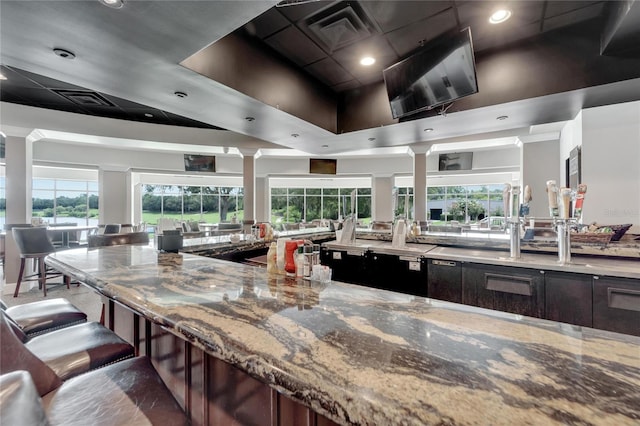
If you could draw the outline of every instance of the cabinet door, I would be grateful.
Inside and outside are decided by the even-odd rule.
[[[488,265],[465,264],[463,271],[463,287],[475,287],[477,294],[477,306],[534,317],[542,318],[544,314],[544,278],[540,271],[521,268],[516,268]]]
[[[323,247],[321,250],[321,264],[329,266],[332,270],[332,280],[363,285],[369,285],[369,280],[366,274],[365,259],[365,255],[360,253],[354,254],[344,250],[331,250]]]
[[[427,296],[427,282],[426,267],[419,257],[393,255],[373,252],[367,256],[367,271],[370,277],[370,282],[372,286],[393,291],[421,296]]]
[[[461,268],[460,262],[431,259],[427,261],[428,286],[427,295],[431,298],[458,303],[462,303]]]
[[[606,277],[594,277],[593,284],[593,327],[601,329],[640,336],[640,280]]]
[[[592,304],[592,276],[551,271],[545,272],[545,318],[550,320],[588,327],[593,327]]]

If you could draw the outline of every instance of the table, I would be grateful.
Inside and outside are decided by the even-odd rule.
[[[265,269],[186,254],[160,256],[150,247],[120,246],[94,250],[74,249],[47,256],[46,264],[94,288],[108,300],[107,325],[136,346],[139,353],[148,355],[178,401],[184,406],[194,425],[238,423],[267,424],[274,418],[281,424],[301,424],[304,418],[315,424],[480,424],[493,425],[569,423],[635,425],[640,421],[640,338],[342,283],[321,284],[266,273]]]
[[[54,227],[49,226],[51,227],[47,227],[47,232],[50,237],[53,237],[57,232],[61,232],[62,238],[62,247],[66,248],[70,247],[69,244],[70,239],[69,237],[72,232],[91,231],[99,228],[96,226],[62,226]]]

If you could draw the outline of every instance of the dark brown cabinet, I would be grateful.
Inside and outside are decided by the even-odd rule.
[[[463,299],[465,304],[539,318],[544,318],[544,275],[541,271],[523,268],[506,267],[491,265],[470,264],[464,263],[462,270]]]
[[[462,273],[461,262],[445,260],[427,259],[428,290],[428,297],[436,299],[458,303],[465,303],[462,299]]]
[[[601,277],[595,276],[593,279],[593,327],[606,330],[640,336],[640,280],[608,277]]]
[[[592,286],[592,276],[551,271],[545,272],[545,318],[550,320],[588,327],[593,327],[592,307],[593,303]]]
[[[329,266],[332,270],[332,279],[338,281],[363,285],[370,285],[369,277],[366,268],[366,251],[362,250],[355,250],[330,249],[326,247],[321,247],[321,264]]]
[[[413,256],[402,256],[383,253],[369,252],[367,256],[367,272],[370,278],[370,285],[374,287],[398,292],[420,296],[427,296],[427,266],[422,258]]]

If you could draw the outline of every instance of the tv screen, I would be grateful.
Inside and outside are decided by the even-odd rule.
[[[472,164],[473,152],[463,152],[461,153],[455,153],[439,154],[439,171],[462,170],[472,170]]]
[[[439,106],[478,92],[474,56],[470,28],[467,28],[459,33],[444,35],[427,43],[415,53],[409,57],[384,70],[383,74],[393,117],[399,118]]]
[[[184,159],[185,171],[206,172],[215,172],[215,156],[194,155],[190,154],[184,154]]]
[[[310,158],[310,172],[308,173],[315,174],[337,174],[337,160],[333,159],[316,159]]]

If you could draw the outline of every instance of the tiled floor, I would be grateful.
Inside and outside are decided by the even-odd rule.
[[[65,298],[88,315],[88,321],[99,321],[102,306],[101,299],[95,291],[87,286],[72,284],[69,290],[64,285],[56,286],[47,286],[47,298]],[[36,287],[26,292],[21,292],[17,298],[13,298],[13,291],[15,287],[11,286],[3,286],[2,295],[2,299],[8,306],[12,306],[37,301],[44,299],[43,292]],[[59,280],[54,280],[51,282],[59,282]]]

